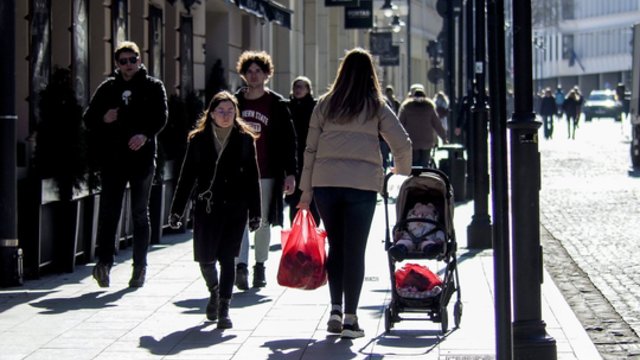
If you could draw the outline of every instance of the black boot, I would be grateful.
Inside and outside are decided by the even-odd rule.
[[[218,278],[216,269],[214,263],[200,263],[200,269],[210,294],[209,302],[206,307],[206,316],[208,320],[213,321],[217,320],[218,307],[219,297],[219,293]]]
[[[145,281],[146,273],[146,266],[142,266],[137,265],[133,266],[132,276],[129,282],[129,287],[134,288],[138,288],[143,286]]]
[[[218,315],[218,319],[217,328],[220,329],[228,329],[232,328],[232,323],[229,314],[230,299],[219,299]]]
[[[241,290],[247,290],[249,289],[248,282],[248,273],[247,264],[243,263],[238,263],[236,266],[235,283],[236,287]]]
[[[215,321],[218,319],[219,301],[219,297],[218,286],[215,286],[215,288],[210,290],[210,297],[206,307],[206,315],[207,319],[211,321]]]
[[[253,269],[254,269],[253,278],[253,287],[261,288],[266,286],[265,268],[264,263],[256,263],[256,264]]]

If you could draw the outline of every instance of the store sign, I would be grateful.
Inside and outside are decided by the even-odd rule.
[[[264,12],[262,4],[262,1],[258,0],[236,0],[237,6],[241,9],[260,18],[264,17]]]
[[[391,32],[382,32],[378,33],[370,33],[370,50],[372,55],[382,55],[388,53],[392,51],[392,43],[393,37]]]
[[[291,17],[292,11],[288,9],[282,5],[273,1],[268,0],[264,0],[264,11],[266,16],[268,20],[286,28],[291,29]]]
[[[373,4],[372,0],[363,0],[358,4],[360,5],[352,7],[350,6],[345,7],[345,29],[367,29],[373,27]]]
[[[400,64],[400,55],[399,46],[395,45],[391,47],[391,51],[387,53],[383,54],[382,53],[379,57],[380,66],[399,66]]]
[[[359,1],[357,0],[325,0],[325,6],[327,7],[346,6],[355,7],[353,6],[358,6]]]

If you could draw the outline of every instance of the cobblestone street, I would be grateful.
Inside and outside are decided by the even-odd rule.
[[[640,178],[629,176],[629,123],[616,123],[611,119],[595,119],[589,123],[581,122],[574,140],[568,140],[565,120],[556,122],[554,138],[550,140],[541,139],[540,145],[542,178],[542,187],[540,195],[540,219],[542,227],[541,237],[545,250],[545,265],[565,297],[605,359],[617,359],[640,358],[640,233]]]

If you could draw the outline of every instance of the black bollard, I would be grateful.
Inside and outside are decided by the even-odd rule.
[[[513,0],[514,57],[514,92],[515,110],[512,120],[507,125],[510,130],[511,148],[511,193],[513,256],[513,343],[514,359],[529,359],[552,360],[557,359],[556,341],[546,333],[546,326],[541,317],[541,286],[543,278],[542,249],[540,245],[539,199],[540,181],[540,155],[538,149],[538,129],[542,124],[535,120],[533,109],[532,51],[531,42],[532,29],[531,16],[531,0],[518,1]]]
[[[474,213],[471,223],[467,229],[468,248],[485,249],[492,247],[492,232],[488,208],[489,183],[488,166],[488,148],[487,144],[488,134],[488,108],[485,84],[486,73],[485,29],[485,0],[476,0],[475,19],[475,64],[474,68],[475,80],[475,88],[472,109],[472,120],[474,131],[473,184]]]

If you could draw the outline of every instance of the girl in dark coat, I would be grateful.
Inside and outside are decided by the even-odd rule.
[[[317,102],[313,97],[313,93],[311,80],[304,76],[299,76],[292,82],[292,88],[288,105],[290,111],[297,137],[297,154],[298,168],[300,172],[303,167],[304,154],[309,126],[310,117]],[[285,200],[289,206],[289,217],[292,224],[297,211],[297,207],[302,191],[296,187],[294,193],[285,197]],[[314,201],[310,205],[310,212],[316,224],[320,224],[320,216]],[[296,184],[300,184],[300,174],[296,174]]]
[[[210,299],[206,309],[207,318],[212,321],[218,320],[218,329],[232,328],[232,324],[228,314],[235,273],[234,258],[238,255],[244,230],[249,219],[249,228],[253,231],[260,225],[260,189],[255,144],[255,136],[251,129],[239,116],[237,99],[230,93],[224,91],[215,95],[196,127],[189,135],[189,142],[172,204],[169,225],[174,228],[180,227],[183,213],[192,191],[195,195],[194,208],[194,259],[199,263],[202,274],[210,293]],[[220,280],[216,268],[216,261],[220,266]]]

